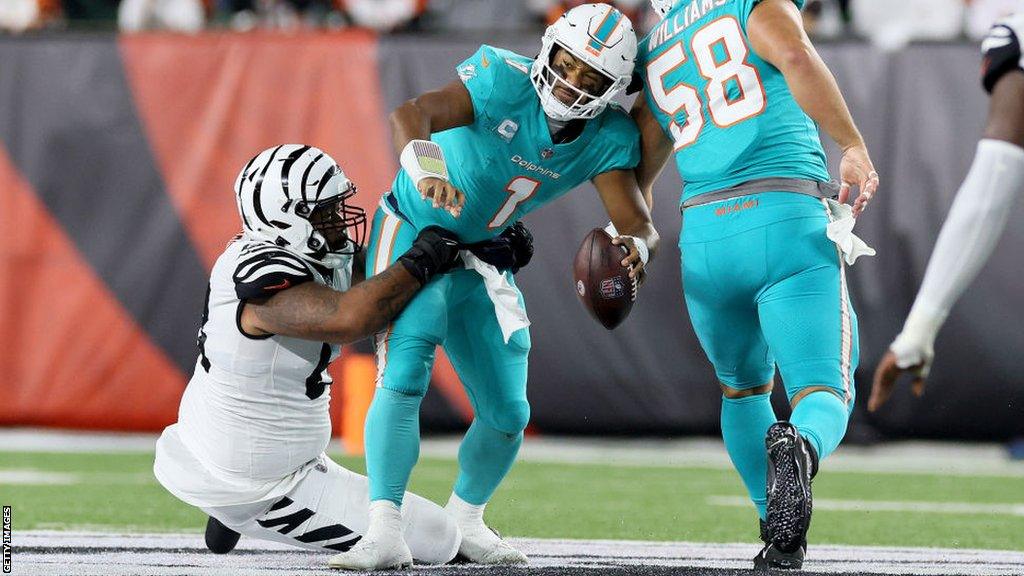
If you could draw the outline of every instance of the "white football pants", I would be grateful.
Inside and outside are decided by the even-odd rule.
[[[368,525],[368,478],[344,468],[322,454],[316,465],[309,468],[306,477],[290,492],[282,497],[250,504],[201,508],[208,514],[244,536],[284,543],[308,549],[326,551],[347,551],[364,535]],[[438,505],[408,491],[404,497],[402,511],[404,536],[415,560],[423,563],[438,564],[450,561],[457,553],[461,538],[454,520]]]

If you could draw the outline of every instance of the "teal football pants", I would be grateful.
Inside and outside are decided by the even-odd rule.
[[[824,204],[815,197],[776,191],[686,208],[680,239],[686,305],[695,331],[723,386],[744,391],[772,382],[777,365],[790,401],[804,389],[824,387],[831,392],[811,392],[799,402],[791,419],[824,459],[835,449],[844,434],[855,393],[853,378],[859,355],[857,319],[846,288],[845,274],[836,245],[825,236],[829,217]],[[739,399],[723,398],[721,423],[726,447],[762,517],[765,499],[766,456],[764,446],[765,431],[776,420],[766,393]]]
[[[519,329],[506,345],[492,304],[479,273],[461,268],[430,281],[385,331],[376,337],[378,364],[378,387],[368,413],[365,431],[367,470],[370,481],[370,500],[386,499],[400,504],[419,451],[419,405],[427,390],[437,346],[442,345],[463,384],[474,411],[474,419],[459,449],[459,471],[453,491],[462,499],[474,505],[487,502],[514,462],[530,412],[526,396],[527,360],[530,347],[529,329]],[[367,257],[368,274],[380,273],[411,246],[418,231],[386,208],[379,208],[374,217]]]

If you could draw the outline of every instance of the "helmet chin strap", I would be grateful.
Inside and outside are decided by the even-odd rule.
[[[319,240],[312,236],[307,241],[307,245],[313,252],[303,255],[304,258],[331,269],[337,269],[346,266],[352,255],[350,254],[341,254],[328,251],[327,241],[323,240]],[[309,245],[314,241],[319,242],[319,248],[313,248]]]

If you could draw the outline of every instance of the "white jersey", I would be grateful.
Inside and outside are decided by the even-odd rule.
[[[239,320],[245,300],[265,297],[310,280],[344,292],[351,286],[351,264],[336,270],[320,267],[268,242],[240,239],[231,243],[214,265],[198,340],[200,355],[182,399],[177,423],[166,428],[158,442],[154,471],[160,483],[183,501],[198,506],[224,506],[250,503],[287,494],[327,447],[331,431],[328,363],[338,357],[339,347],[320,342],[280,336],[252,336],[242,332]]]

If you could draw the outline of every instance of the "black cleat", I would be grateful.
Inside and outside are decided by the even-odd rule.
[[[789,556],[799,556],[795,568],[802,564],[803,551],[806,547],[806,536],[810,523],[812,511],[811,479],[817,469],[817,456],[813,448],[798,432],[795,426],[787,422],[777,422],[768,429],[765,441],[768,455],[767,486],[767,531],[771,541],[765,541],[768,545],[759,557],[763,556],[767,559],[773,557],[773,552]]]
[[[215,554],[226,554],[232,551],[235,547],[240,538],[240,534],[232,530],[213,517],[209,517],[206,528],[205,535],[205,541],[206,545],[211,552]]]
[[[763,548],[753,560],[755,570],[774,570],[778,569],[789,570],[798,570],[802,568],[803,561],[806,551],[806,544],[799,546],[791,552],[787,553],[780,550],[773,544],[769,543]]]
[[[789,553],[782,552],[772,544],[767,524],[764,520],[760,520],[760,539],[766,544],[761,551],[754,557],[753,561],[755,570],[801,569],[806,552],[806,540],[804,540],[799,548]]]

